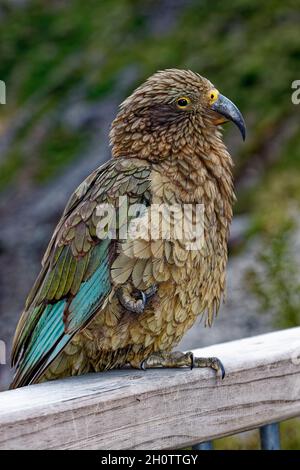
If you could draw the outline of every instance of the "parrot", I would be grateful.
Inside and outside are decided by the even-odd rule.
[[[132,92],[120,106],[110,130],[111,159],[91,173],[72,194],[56,227],[43,258],[41,270],[29,294],[15,331],[11,359],[15,372],[11,388],[67,377],[129,366],[140,369],[167,367],[209,367],[224,377],[226,371],[218,357],[196,357],[190,352],[173,351],[176,346],[199,317],[210,327],[225,296],[229,233],[235,199],[233,180],[233,161],[223,141],[221,125],[229,121],[235,123],[245,141],[246,128],[244,118],[235,104],[221,93],[208,79],[190,70],[167,69],[156,72]],[[191,235],[181,232],[177,212],[186,207],[191,207],[188,218],[193,224],[197,218],[197,208],[201,207],[201,223]],[[163,220],[169,220],[170,229],[162,234],[159,229],[162,219],[156,219],[160,207]],[[173,216],[168,218],[168,208]]]

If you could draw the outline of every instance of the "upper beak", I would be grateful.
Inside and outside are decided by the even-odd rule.
[[[219,94],[217,100],[211,105],[211,109],[226,118],[226,120],[229,120],[236,124],[240,131],[243,139],[244,141],[246,136],[246,131],[245,122],[243,117],[241,113],[237,107],[233,102],[223,95]],[[220,121],[221,123],[226,121]]]

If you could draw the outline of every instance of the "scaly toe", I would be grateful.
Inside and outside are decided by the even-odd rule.
[[[225,369],[221,361],[216,357],[214,358],[212,358],[212,362],[211,366],[217,373],[220,372],[221,374],[221,379],[223,380],[225,377]]]
[[[147,300],[151,298],[151,297],[155,295],[158,289],[158,286],[155,284],[152,285],[152,286],[144,291],[145,295]]]

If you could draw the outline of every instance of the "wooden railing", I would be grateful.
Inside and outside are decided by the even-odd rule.
[[[218,356],[226,368],[226,378],[222,381],[212,370],[161,369],[142,371],[128,369],[71,378],[0,393],[0,449],[170,449],[181,448],[221,437],[300,415],[300,327],[200,349],[193,352],[199,356]]]

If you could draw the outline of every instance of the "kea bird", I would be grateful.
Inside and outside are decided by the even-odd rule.
[[[55,230],[42,262],[42,268],[27,299],[25,307],[16,329],[12,353],[12,365],[16,367],[12,388],[64,377],[117,368],[127,365],[137,368],[193,366],[213,368],[223,376],[225,371],[220,360],[214,357],[198,358],[191,354],[172,351],[199,316],[204,317],[206,324],[211,325],[224,294],[227,257],[227,244],[234,200],[232,160],[223,142],[219,125],[227,121],[235,123],[245,139],[245,124],[242,115],[236,106],[216,89],[209,80],[189,70],[168,69],[154,74],[122,103],[110,131],[112,158],[84,180],[72,195]],[[153,205],[168,207],[203,206],[202,241],[191,249],[187,239],[175,236],[172,229],[168,236],[149,236],[149,212]],[[135,236],[126,236],[123,229],[126,224],[135,228]],[[190,220],[195,221],[195,210],[190,211]],[[171,224],[173,230],[177,226],[175,214]],[[111,215],[110,207],[115,208],[115,214]],[[126,210],[120,210],[126,202]]]

